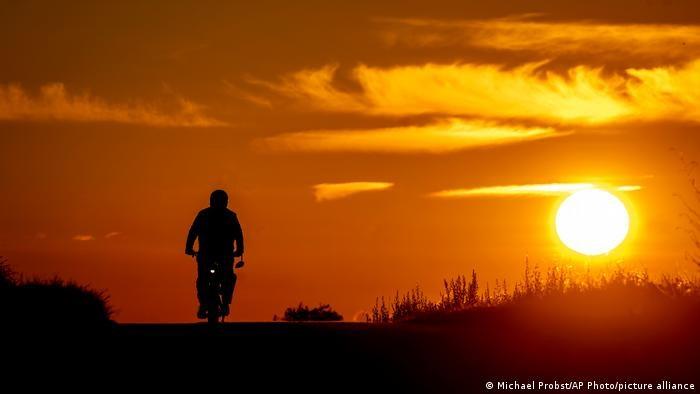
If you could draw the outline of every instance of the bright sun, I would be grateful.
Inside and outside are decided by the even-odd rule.
[[[619,245],[625,238],[629,230],[629,215],[622,201],[612,194],[606,191],[598,189],[590,189],[576,192],[565,199],[558,209],[556,216],[556,230],[559,237],[564,244],[571,249],[582,254],[592,256],[607,253]]]

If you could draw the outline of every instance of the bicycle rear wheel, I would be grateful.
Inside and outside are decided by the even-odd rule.
[[[207,320],[209,324],[213,325],[218,323],[221,313],[220,303],[221,303],[220,297],[217,290],[218,290],[213,282],[212,285],[210,285],[208,297],[207,316]]]
[[[218,323],[219,321],[219,317],[218,308],[210,308],[208,312],[208,316],[207,317],[208,323],[213,325]]]

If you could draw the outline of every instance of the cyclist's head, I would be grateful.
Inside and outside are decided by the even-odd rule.
[[[210,206],[216,208],[223,208],[227,207],[228,201],[228,197],[227,193],[223,190],[216,190],[211,193],[210,198]]]

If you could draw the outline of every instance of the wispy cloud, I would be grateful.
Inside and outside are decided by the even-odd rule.
[[[60,83],[53,83],[42,86],[37,94],[33,95],[25,91],[20,85],[0,85],[0,120],[50,120],[84,122],[111,122],[157,126],[192,127],[208,127],[225,125],[225,122],[214,119],[203,114],[203,107],[191,101],[181,97],[175,97],[175,108],[169,112],[159,109],[152,105],[142,104],[122,104],[110,103],[98,97],[85,93],[76,94],[68,92],[64,85]]]
[[[277,82],[272,82],[250,78],[247,82],[261,86],[278,93],[298,100],[301,105],[308,106],[312,109],[342,112],[364,112],[369,108],[361,96],[351,92],[345,92],[337,88],[334,81],[338,67],[338,64],[331,64],[318,68],[303,69],[284,76]]]
[[[572,193],[581,190],[596,188],[601,186],[591,183],[550,183],[546,184],[534,184],[514,185],[494,186],[474,188],[444,190],[432,193],[428,196],[438,198],[459,198],[482,197],[501,197],[524,196],[536,196],[563,195]],[[636,185],[613,186],[610,189],[622,192],[627,192],[640,190],[642,186]]]
[[[572,22],[554,22],[533,19],[533,15],[524,15],[519,17],[478,20],[447,21],[420,19],[380,19],[382,36],[389,45],[416,46],[462,46],[488,48],[502,50],[532,51],[551,56],[568,53],[600,54],[618,57],[642,56],[666,59],[690,59],[700,54],[700,26],[694,25],[662,24],[623,24],[597,23],[592,21]]]
[[[266,138],[260,142],[263,147],[275,150],[310,151],[324,152],[329,151],[410,153],[441,153],[548,138],[566,134],[549,127],[532,127],[501,125],[492,122],[476,121],[468,121],[457,119],[449,119],[426,125],[368,129],[318,130],[283,134]]]
[[[401,115],[431,113],[477,116],[493,118],[530,118],[559,121],[563,120],[595,122],[628,115],[631,111],[626,102],[618,98],[617,90],[624,81],[619,78],[605,78],[600,69],[591,69],[583,66],[570,69],[566,75],[550,72],[540,73],[536,72],[543,63],[531,63],[512,69],[506,69],[498,65],[467,64],[407,66],[384,69],[365,66],[360,66],[354,70],[368,101],[372,103],[372,112],[390,115]]]
[[[114,232],[110,232],[104,235],[104,238],[107,239],[113,238],[118,236],[121,235],[121,232],[120,232],[112,231]]]
[[[239,98],[261,107],[270,108],[273,106],[272,101],[264,96],[250,91],[242,88],[226,80],[223,81],[226,92],[230,95],[234,97]]]
[[[649,69],[633,68],[627,70],[628,75],[633,78],[626,83],[625,93],[635,107],[636,117],[644,119],[657,119],[662,118],[700,122],[700,59],[681,66],[658,67]]]
[[[76,235],[72,238],[73,240],[82,242],[87,241],[91,241],[95,240],[95,237],[93,235],[85,234],[79,234],[77,235]]]
[[[313,187],[314,194],[316,201],[320,202],[329,200],[333,200],[348,197],[355,194],[363,192],[387,190],[386,189],[393,187],[393,183],[385,182],[347,182],[343,183],[323,183],[315,185]]]
[[[571,68],[563,73],[545,70],[543,62],[529,63],[513,69],[491,64],[431,64],[382,68],[362,65],[355,68],[352,75],[361,88],[353,92],[342,91],[335,87],[334,76],[335,66],[328,66],[315,70],[303,70],[285,78],[279,84],[267,83],[268,87],[297,100],[299,104],[311,109],[338,112],[357,112],[367,115],[398,116],[433,114],[448,116],[470,116],[493,119],[526,119],[545,122],[561,122],[569,124],[591,124],[621,121],[655,120],[668,118],[700,121],[700,59],[682,65],[653,68],[631,68],[622,73],[604,73],[602,69],[583,65]]]

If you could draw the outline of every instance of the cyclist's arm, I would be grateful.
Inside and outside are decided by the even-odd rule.
[[[201,223],[200,215],[198,214],[192,224],[188,233],[186,244],[185,253],[188,254],[192,254],[194,251],[194,243],[200,232],[200,221]]]
[[[244,251],[244,247],[243,234],[241,226],[238,220],[237,216],[234,216],[234,220],[235,240],[236,248],[234,254],[237,256],[242,256]]]

